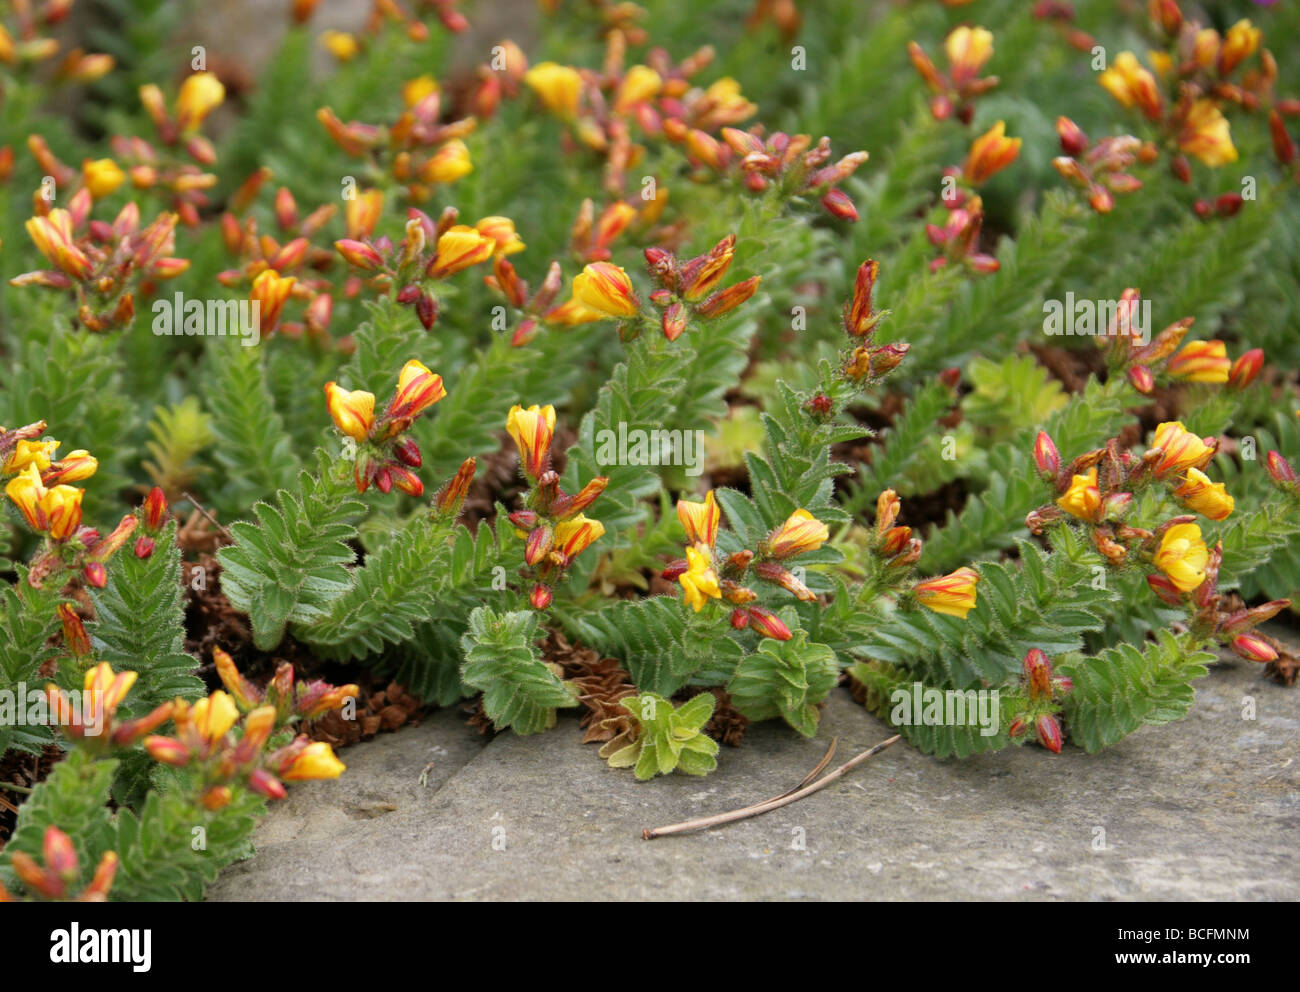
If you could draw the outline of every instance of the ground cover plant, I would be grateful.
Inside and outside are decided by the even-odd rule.
[[[0,14],[1,467],[5,496],[0,539],[0,899],[197,899],[223,866],[251,854],[251,829],[292,782],[339,776],[339,749],[440,707],[460,706],[482,732],[561,733],[569,710],[611,775],[710,774],[756,720],[814,737],[828,694],[844,690],[936,761],[1017,746],[1100,751],[1141,727],[1180,719],[1221,649],[1255,662],[1277,692],[1294,683],[1300,658],[1287,641],[1300,582],[1300,336],[1296,332],[1300,268],[1300,15],[1293,5],[1237,2],[730,0],[706,3],[543,0],[530,38],[479,39],[473,3],[377,0],[354,34],[317,28],[311,0],[284,4],[285,32],[273,60],[255,75],[186,35],[184,3],[7,3]]]

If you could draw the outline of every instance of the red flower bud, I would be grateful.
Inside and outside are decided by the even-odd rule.
[[[1035,726],[1038,738],[1042,746],[1055,753],[1060,754],[1062,747],[1062,737],[1060,727],[1054,716],[1044,714],[1038,717]]]
[[[1294,484],[1298,481],[1295,470],[1278,451],[1270,451],[1266,458],[1266,467],[1269,474],[1274,481],[1280,484]]]
[[[102,562],[91,562],[84,567],[82,571],[83,577],[87,584],[95,588],[105,588],[107,580],[106,570]]]
[[[1234,638],[1230,645],[1232,650],[1241,657],[1248,660],[1264,663],[1277,660],[1278,654],[1274,648],[1256,634],[1243,634]]]
[[[137,558],[142,559],[148,559],[152,554],[155,549],[155,543],[153,539],[147,536],[140,536],[135,543],[134,552]]]
[[[733,628],[738,630],[743,629],[749,624],[749,617],[746,610],[737,608],[732,613],[730,617],[730,623]]]
[[[1061,463],[1059,452],[1051,437],[1044,431],[1040,431],[1037,435],[1034,446],[1034,458],[1039,472],[1054,479],[1059,472]]]
[[[763,636],[783,641],[788,640],[792,637],[792,633],[783,621],[774,613],[764,607],[749,607],[747,612],[750,624]]]
[[[552,590],[548,587],[542,584],[537,584],[533,589],[530,596],[530,604],[536,609],[540,610],[545,609],[551,605],[553,598]]]
[[[1154,378],[1150,368],[1144,365],[1135,365],[1128,369],[1127,377],[1131,385],[1140,393],[1147,396],[1154,390],[1155,386]]]
[[[1062,149],[1067,156],[1076,157],[1086,150],[1089,144],[1087,136],[1073,121],[1066,117],[1061,116],[1056,119],[1056,127]]]
[[[155,486],[150,491],[144,502],[143,509],[146,529],[150,531],[157,531],[167,519],[168,508],[164,493],[159,487]]]
[[[688,563],[686,559],[678,559],[671,562],[662,570],[661,575],[662,578],[669,581],[675,581],[688,570]]]
[[[419,468],[422,463],[421,452],[416,442],[411,437],[402,437],[393,447],[393,453],[397,460],[410,467]]]

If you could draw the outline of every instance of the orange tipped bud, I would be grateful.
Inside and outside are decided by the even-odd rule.
[[[714,294],[696,307],[696,314],[702,318],[709,319],[724,315],[737,307],[754,295],[761,281],[762,276],[754,276]]]

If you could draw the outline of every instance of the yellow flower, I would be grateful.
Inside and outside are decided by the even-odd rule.
[[[1191,468],[1202,468],[1213,457],[1214,449],[1204,444],[1201,438],[1190,432],[1179,422],[1166,422],[1158,425],[1151,447],[1161,449],[1162,453],[1152,472],[1158,479],[1184,473]]]
[[[1200,99],[1194,102],[1187,113],[1178,136],[1179,147],[1211,167],[1217,167],[1236,161],[1239,156],[1231,139],[1229,123],[1212,100]]]
[[[812,516],[807,510],[801,508],[792,513],[786,521],[770,535],[768,542],[771,554],[777,558],[785,558],[818,549],[829,537],[829,531],[826,525]]]
[[[437,151],[419,170],[419,177],[424,183],[447,184],[453,182],[472,172],[473,167],[468,148],[461,139],[451,139],[442,144]]]
[[[329,744],[324,742],[312,742],[306,746],[294,760],[287,770],[282,772],[280,777],[287,781],[300,781],[330,779],[337,778],[347,767],[337,758]]]
[[[643,65],[635,65],[628,70],[618,89],[614,103],[614,110],[622,111],[636,104],[653,99],[659,92],[662,86],[662,79],[656,71]]]
[[[1254,27],[1249,19],[1241,19],[1231,26],[1226,33],[1218,54],[1218,66],[1220,74],[1226,76],[1242,61],[1256,51],[1259,46],[1262,36],[1260,29]]]
[[[492,238],[496,243],[496,255],[503,256],[514,254],[525,249],[525,245],[516,232],[514,224],[510,218],[501,216],[492,216],[481,219],[476,223],[475,228],[480,234]]]
[[[712,106],[708,114],[708,125],[713,126],[736,123],[754,114],[758,110],[758,106],[744,97],[739,82],[731,77],[722,77],[705,89],[705,97]]]
[[[678,577],[684,591],[685,602],[697,613],[701,611],[709,598],[722,598],[717,575],[712,567],[710,556],[690,546],[686,551],[688,568]]]
[[[269,334],[275,327],[297,281],[295,276],[282,276],[273,269],[264,269],[253,281],[248,298],[258,304],[257,314],[258,326],[261,334]]]
[[[945,40],[945,50],[951,69],[950,74],[955,85],[959,86],[976,78],[993,53],[993,36],[991,32],[981,27],[971,27],[963,25],[953,30]]]
[[[1208,559],[1208,550],[1202,538],[1199,526],[1192,523],[1174,525],[1166,531],[1155,554],[1155,564],[1181,592],[1189,592],[1197,588],[1205,579],[1205,569]]]
[[[533,405],[526,409],[514,404],[508,414],[506,427],[509,434],[516,444],[525,473],[535,479],[545,471],[549,461],[550,449],[553,439],[556,416],[554,407],[550,405],[543,407]]]
[[[1235,504],[1232,496],[1228,494],[1224,483],[1213,483],[1200,469],[1190,468],[1187,472],[1184,483],[1175,490],[1175,495],[1184,501],[1189,508],[1213,520],[1219,521],[1227,518],[1233,511]]]
[[[29,218],[25,223],[26,229],[34,244],[49,261],[63,272],[77,280],[85,280],[91,272],[91,262],[75,243],[71,215],[64,208],[53,208],[46,216]]]
[[[332,381],[324,386],[327,399],[327,408],[333,421],[340,431],[359,442],[366,439],[374,423],[374,410],[375,398],[372,393],[361,390],[347,391]]]
[[[551,111],[565,118],[571,118],[576,115],[582,82],[581,76],[576,69],[548,61],[530,67],[523,77],[525,82]]]
[[[963,168],[963,174],[969,182],[975,185],[981,184],[1012,163],[1017,158],[1022,142],[1020,138],[1009,139],[1005,137],[1005,123],[999,119],[991,129],[974,140]]]
[[[600,521],[587,518],[580,513],[576,516],[557,524],[554,530],[555,549],[570,561],[606,533]]]
[[[334,30],[328,30],[321,33],[319,40],[321,44],[333,57],[341,62],[346,62],[351,60],[359,54],[360,48],[359,44],[354,36],[348,33]]]
[[[435,259],[427,275],[438,280],[490,259],[498,246],[493,238],[485,236],[467,225],[455,225],[439,237]]]
[[[624,318],[636,315],[638,307],[632,284],[624,269],[611,263],[602,261],[589,264],[575,278],[573,284],[573,297],[579,303],[608,317]]]
[[[1097,485],[1098,471],[1094,465],[1087,475],[1073,475],[1069,489],[1056,501],[1057,505],[1078,519],[1092,522],[1097,520],[1098,512],[1102,503],[1099,489]]]
[[[138,676],[133,670],[115,673],[109,663],[103,662],[85,672],[83,684],[85,693],[81,709],[82,725],[104,727],[106,722],[105,717],[111,717],[137,680]]]
[[[703,544],[711,549],[715,545],[720,518],[720,511],[715,500],[714,492],[710,490],[703,503],[679,500],[676,505],[677,514],[687,534],[689,544]]]
[[[112,158],[103,158],[96,160],[85,159],[82,165],[83,183],[94,199],[100,199],[109,195],[119,188],[126,179],[126,175]]]
[[[1167,370],[1172,377],[1192,382],[1227,383],[1231,366],[1224,342],[1218,340],[1190,342],[1168,361]]]
[[[208,697],[196,701],[188,712],[187,721],[208,745],[216,745],[234,725],[239,715],[236,705],[229,695],[221,690],[216,690]]]
[[[34,464],[39,472],[43,472],[50,467],[54,454],[60,443],[56,440],[39,441],[19,440],[3,466],[3,473],[7,474],[19,472]]]
[[[1099,83],[1124,107],[1138,106],[1149,119],[1158,119],[1162,113],[1162,102],[1155,78],[1152,73],[1140,64],[1136,56],[1130,51],[1123,51],[1117,55],[1113,65],[1100,74]]]
[[[29,466],[6,485],[5,493],[18,508],[29,526],[38,531],[44,530],[44,522],[41,515],[40,500],[44,490],[40,480],[39,473],[34,466]]]
[[[918,601],[936,612],[959,617],[964,619],[977,602],[976,587],[980,577],[972,568],[963,566],[950,574],[918,583],[913,590]]]
[[[177,123],[182,132],[191,132],[198,128],[209,113],[224,102],[225,87],[213,72],[198,72],[187,77],[181,85],[176,104],[177,114]]]
[[[424,74],[404,83],[402,89],[403,102],[408,108],[414,106],[430,95],[440,92],[440,88],[432,75]]]
[[[347,238],[355,240],[365,238],[372,234],[383,208],[384,194],[381,190],[371,189],[363,192],[358,196],[345,202],[345,223]]]

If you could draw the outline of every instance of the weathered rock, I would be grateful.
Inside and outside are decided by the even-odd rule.
[[[642,784],[598,760],[595,746],[579,746],[576,720],[566,715],[550,733],[522,739],[506,732],[485,745],[456,711],[440,712],[423,724],[343,752],[350,769],[339,781],[298,785],[257,831],[258,857],[230,868],[209,893],[212,899],[1294,899],[1300,892],[1300,871],[1285,839],[1300,823],[1300,695],[1260,680],[1260,666],[1228,660],[1199,682],[1197,704],[1185,720],[1162,728],[1144,728],[1106,752],[1092,756],[1070,747],[1059,757],[1032,745],[960,761],[936,761],[900,743],[812,797],[763,816],[702,833],[643,841],[640,830],[741,806],[786,791],[816,765],[832,735],[840,736],[836,764],[889,736],[888,728],[836,690],[825,710],[819,739],[811,742],[772,722],[751,727],[741,748],[724,748],[717,773],[703,779],[677,775]],[[1243,719],[1245,696],[1255,698],[1256,719]],[[436,762],[425,788],[417,780],[429,760]]]

